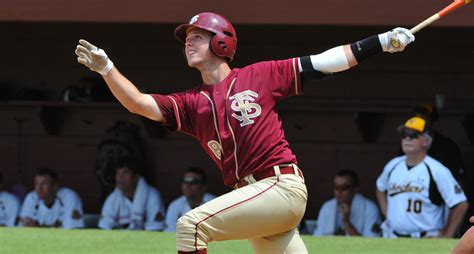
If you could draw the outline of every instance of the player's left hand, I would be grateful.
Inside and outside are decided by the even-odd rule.
[[[106,75],[114,66],[112,61],[108,57],[104,50],[99,48],[96,46],[83,39],[79,40],[79,45],[77,45],[75,52],[77,56],[77,61],[82,64],[89,68],[90,70],[98,72],[102,75]]]
[[[415,41],[415,37],[411,32],[411,31],[405,28],[398,27],[388,32],[381,34],[378,35],[381,44],[384,52],[394,53],[395,52],[400,52],[404,50],[407,45]]]

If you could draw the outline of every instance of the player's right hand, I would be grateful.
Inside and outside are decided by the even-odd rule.
[[[415,41],[415,37],[411,32],[411,31],[405,28],[398,27],[388,32],[381,34],[378,35],[381,44],[384,52],[391,52],[389,53],[399,52],[403,51],[407,45]]]
[[[114,66],[112,61],[108,57],[104,50],[103,50],[83,39],[79,39],[79,45],[77,45],[75,52],[77,56],[77,61],[82,64],[89,68],[90,70],[98,72],[102,75],[106,75]]]

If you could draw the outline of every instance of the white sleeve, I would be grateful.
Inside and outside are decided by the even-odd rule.
[[[64,211],[62,223],[62,227],[67,229],[80,228],[84,228],[85,225],[84,222],[82,203],[78,195],[71,190],[61,197],[64,207]]]
[[[176,199],[170,204],[166,213],[166,217],[165,222],[166,226],[164,231],[167,232],[175,232],[176,230],[176,225],[177,221],[181,215],[180,210],[180,205],[178,201],[180,200]]]
[[[38,201],[35,193],[34,192],[30,192],[25,198],[20,211],[20,218],[29,218],[37,221],[36,210],[35,206],[39,204],[39,201]]]
[[[12,227],[15,226],[16,220],[18,216],[20,208],[20,203],[17,197],[13,195],[8,195],[8,199],[6,203],[6,213],[8,217],[7,221],[6,222],[6,226]]]
[[[398,163],[403,160],[404,157],[396,157],[386,164],[382,172],[377,179],[376,184],[376,186],[378,191],[383,192],[387,191],[388,187],[389,176],[391,171],[394,170]]]
[[[363,228],[360,233],[362,236],[367,237],[380,237],[381,235],[381,231],[377,229],[379,229],[381,223],[381,219],[380,214],[378,208],[374,203],[367,201],[366,202],[366,208]]]
[[[451,208],[458,204],[462,202],[467,201],[467,199],[460,185],[455,179],[449,170],[443,166],[437,170],[432,170],[433,176],[436,183],[439,191],[443,199],[449,208]]]
[[[161,197],[160,193],[154,188],[150,188],[149,194],[147,202],[146,215],[145,230],[163,230],[165,226],[165,211],[164,204]]]
[[[112,192],[107,198],[102,208],[101,215],[100,219],[98,223],[98,227],[102,229],[109,230],[114,229],[117,225],[117,224],[115,220],[115,214],[118,214],[118,211],[115,211],[113,202],[113,198],[114,192]]]
[[[312,66],[315,71],[318,71],[326,74],[330,74],[346,70],[350,68],[343,46],[339,46],[330,49],[322,53],[315,55],[310,56]],[[299,67],[301,73],[303,70],[301,63],[301,60],[299,60]]]
[[[318,236],[333,235],[331,234],[335,232],[323,232],[323,229],[326,227],[321,226],[324,222],[328,220],[329,217],[335,218],[333,217],[335,216],[329,216],[329,206],[328,207],[329,202],[325,202],[321,208],[318,215],[316,227],[313,233],[313,236]]]

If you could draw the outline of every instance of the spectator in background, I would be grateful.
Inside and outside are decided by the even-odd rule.
[[[427,155],[432,141],[429,122],[420,117],[412,117],[403,125],[398,128],[401,135],[401,146],[405,155],[394,158],[386,165],[382,173],[377,180],[377,197],[382,212],[387,219],[382,225],[384,237],[410,237],[414,238],[425,237],[453,237],[460,225],[468,206],[465,196],[461,187],[448,169],[438,161]],[[445,216],[445,205],[449,207],[449,215]]]
[[[159,191],[153,187],[146,183],[145,179],[140,175],[141,169],[137,165],[137,161],[130,157],[123,157],[118,160],[115,171],[115,189],[107,198],[102,208],[101,217],[98,224],[99,228],[110,230],[111,229],[149,230],[164,230],[164,224],[165,208]]]
[[[182,186],[181,186],[183,195],[175,200],[169,205],[166,215],[166,226],[165,231],[170,232],[176,231],[176,224],[178,219],[186,213],[191,210],[209,201],[216,197],[211,194],[206,192],[207,188],[207,176],[205,172],[200,168],[194,167],[190,167],[185,173],[182,182]]]
[[[84,226],[82,203],[78,195],[72,190],[68,188],[59,186],[58,175],[54,170],[47,168],[42,168],[37,171],[34,180],[34,186],[35,190],[28,193],[23,203],[20,214],[20,220],[19,225],[29,227],[60,227],[69,229],[74,228],[83,228]]]
[[[437,160],[450,170],[453,176],[463,185],[465,180],[464,171],[464,162],[463,157],[461,151],[459,147],[453,140],[448,137],[443,135],[435,128],[435,124],[439,119],[439,114],[437,109],[430,104],[417,104],[413,109],[414,116],[420,117],[428,121],[432,128],[431,133],[432,143],[428,151],[428,155]]]
[[[375,237],[380,235],[380,224],[381,220],[378,208],[375,203],[364,197],[358,193],[358,187],[359,179],[357,174],[353,171],[348,169],[338,171],[334,179],[334,192],[335,198],[325,202],[320,210],[317,221],[317,225],[313,234],[314,236],[333,235],[360,236]]]
[[[20,208],[20,202],[18,198],[14,195],[4,190],[3,185],[3,176],[0,171],[0,226],[6,226],[10,227],[15,226]]]

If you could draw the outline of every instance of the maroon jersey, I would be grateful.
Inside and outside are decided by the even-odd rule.
[[[165,119],[164,124],[173,130],[188,134],[198,139],[202,147],[216,163],[221,171],[226,185],[232,186],[240,179],[250,174],[265,170],[279,164],[292,163],[297,163],[296,158],[290,148],[283,131],[282,124],[275,107],[277,102],[287,97],[300,94],[302,89],[298,64],[298,57],[286,60],[262,62],[247,66],[241,69],[234,68],[224,80],[214,85],[203,84],[184,92],[167,95],[152,94],[160,109]]]

